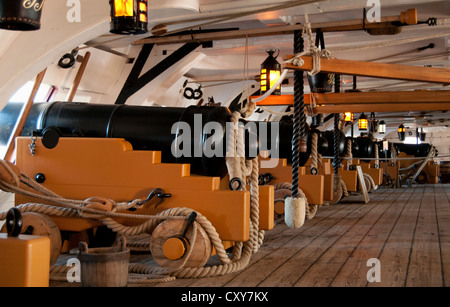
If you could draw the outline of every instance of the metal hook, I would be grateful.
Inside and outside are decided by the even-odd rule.
[[[156,207],[163,203],[166,197],[167,198],[168,198],[172,196],[170,193],[166,193],[163,189],[159,188],[155,188],[157,189],[152,190],[146,199],[138,202],[137,205],[138,206],[142,206],[148,203],[149,202],[156,196],[159,198],[160,198],[156,204],[155,203],[155,207]],[[131,208],[128,210],[133,211],[137,210],[135,209],[137,208]]]

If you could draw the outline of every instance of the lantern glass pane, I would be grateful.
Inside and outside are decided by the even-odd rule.
[[[280,77],[280,71],[275,71],[271,70],[270,73],[270,88],[272,88],[276,83]],[[277,88],[279,88],[278,86]]]
[[[383,121],[382,120],[379,124],[378,131],[381,134],[385,134],[386,132],[386,123]]]
[[[360,119],[359,122],[359,130],[367,130],[368,126],[368,120],[366,119]]]
[[[344,113],[344,118],[345,122],[352,122],[353,120],[353,113],[349,112],[345,112],[347,113]]]
[[[133,4],[133,0],[114,0],[114,5],[115,17],[132,17],[134,13]]]

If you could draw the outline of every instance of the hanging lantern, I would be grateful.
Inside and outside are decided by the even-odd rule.
[[[344,115],[344,121],[347,122],[353,122],[354,118],[354,116],[352,112],[345,112]]]
[[[398,137],[400,141],[405,141],[406,137],[406,130],[403,124],[399,126],[398,131]]]
[[[148,32],[147,26],[148,24],[148,11],[147,4],[148,0],[110,0],[111,9],[111,13],[110,32],[116,34],[124,34],[128,35],[139,34],[143,34]]]
[[[42,10],[45,0],[32,0],[20,1],[4,0],[0,0],[0,29],[13,30],[26,31],[39,30],[41,26],[40,22]]]
[[[358,126],[360,131],[367,131],[368,129],[368,120],[366,116],[365,116],[363,112],[358,121]]]
[[[379,122],[378,133],[383,134],[387,133],[386,132],[386,124],[384,120],[382,120]]]
[[[261,95],[268,91],[273,87],[280,77],[281,73],[281,66],[280,64],[273,55],[275,51],[273,50],[268,50],[267,52],[269,55],[265,61],[261,65],[261,73],[260,77],[261,77],[260,85]],[[281,85],[276,88],[276,90],[271,95],[281,95]]]

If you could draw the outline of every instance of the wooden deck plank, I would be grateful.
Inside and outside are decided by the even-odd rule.
[[[342,266],[341,269],[332,281],[331,286],[340,286],[360,287],[368,285],[367,274],[370,268],[367,265],[368,260],[372,258],[378,259],[381,252],[387,239],[395,225],[404,208],[411,197],[412,193],[405,189],[401,190],[397,189],[394,197],[392,197],[392,203],[387,203],[388,209],[376,220],[372,221],[372,225],[370,229],[362,239],[355,247],[352,253]]]
[[[291,229],[283,224],[277,226],[279,232],[270,231],[267,235],[267,239],[258,252],[253,257],[248,267],[242,271],[228,276],[230,278],[224,277],[220,277],[221,281],[228,280],[222,284],[229,287],[246,286],[255,286],[271,272],[276,269],[280,261],[283,261],[285,254],[279,251],[284,250],[289,255],[296,254],[298,241],[302,238],[309,238],[315,234],[320,233],[321,230],[326,228],[336,220],[339,216],[348,214],[347,208],[341,207],[332,208],[333,210],[327,210],[331,208],[326,206],[320,208],[315,218],[306,222],[302,228],[298,229]],[[215,284],[214,278],[199,280],[194,284],[197,286],[205,286]],[[307,245],[308,239],[303,243]]]
[[[447,287],[450,285],[450,203],[449,199],[450,189],[450,185],[434,185],[434,192],[436,203],[436,214],[439,234],[439,238],[441,254],[443,281],[444,286]]]
[[[438,233],[435,206],[435,200],[432,186],[426,186],[424,192],[419,212],[411,251],[410,260],[406,282],[406,286],[419,287],[431,286],[436,287],[443,287],[442,276],[442,267],[440,253]]]
[[[404,287],[409,263],[409,257],[411,249],[415,227],[423,194],[423,188],[420,187],[412,189],[408,189],[412,194],[385,243],[385,244],[378,258],[381,264],[381,283],[376,283],[376,282],[368,284],[369,287]]]
[[[379,200],[378,203],[371,202],[368,206],[373,206],[372,210],[366,214],[343,235],[336,242],[329,250],[320,257],[317,261],[302,277],[295,286],[314,287],[321,286],[349,286],[352,282],[365,285],[367,281],[366,274],[368,269],[365,265],[369,259],[374,257],[369,253],[362,253],[356,258],[352,258],[358,260],[356,264],[359,265],[363,263],[364,268],[361,270],[354,270],[359,266],[353,267],[355,263],[350,262],[351,264],[348,269],[343,268],[350,256],[354,254],[356,247],[360,246],[361,242],[372,229],[378,220],[384,216],[389,209],[394,208],[385,200],[389,199],[395,202],[404,194],[400,191],[388,193],[384,191],[384,198]],[[343,278],[335,280],[339,272]]]
[[[347,205],[343,204],[340,206],[349,206],[357,208],[341,218],[325,231],[317,235],[317,233],[309,242],[303,238],[302,239],[301,244],[308,243],[300,248],[295,254],[290,257],[286,257],[286,252],[282,249],[279,250],[284,259],[284,263],[280,266],[262,282],[257,286],[270,287],[288,287],[293,286],[316,260],[319,257],[325,252],[349,229],[361,218],[375,207],[361,204],[353,204]]]

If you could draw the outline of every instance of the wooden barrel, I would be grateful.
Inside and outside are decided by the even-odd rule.
[[[120,238],[116,246],[104,248],[89,248],[85,242],[80,242],[78,258],[80,260],[81,268],[81,282],[83,287],[124,287],[127,285],[129,260],[130,256],[130,251],[126,247],[126,243],[125,238]]]

